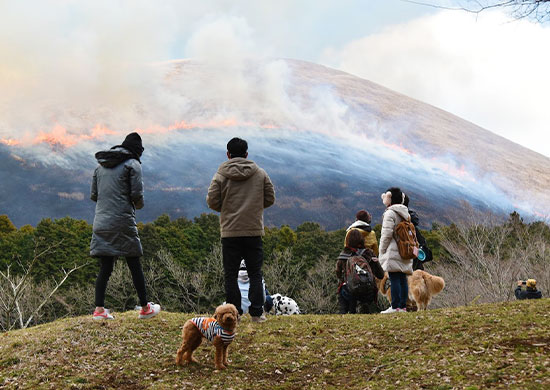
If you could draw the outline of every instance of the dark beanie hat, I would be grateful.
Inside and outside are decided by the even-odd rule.
[[[361,210],[356,213],[356,220],[359,220],[370,224],[371,220],[371,215],[365,210]]]
[[[138,161],[141,156],[144,150],[144,149],[142,145],[142,140],[139,134],[135,132],[134,132],[127,135],[121,146],[125,148],[131,152],[138,157]]]
[[[399,188],[395,187],[391,187],[385,192],[391,192],[391,205],[399,204],[403,204],[404,200],[402,191]]]

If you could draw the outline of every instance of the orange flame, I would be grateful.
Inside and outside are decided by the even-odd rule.
[[[101,124],[96,124],[96,125],[93,129],[92,127],[92,132],[90,136],[88,137],[91,139],[95,139],[100,138],[106,135],[112,135],[116,134],[116,132],[112,130]]]
[[[45,133],[41,131],[37,137],[33,140],[33,144],[43,143],[47,143],[53,146],[58,145],[66,147],[70,147],[75,145],[78,143],[79,137],[75,135],[67,133],[67,129],[57,123],[51,132]]]
[[[472,182],[476,182],[476,179],[467,171],[466,170],[464,164],[463,164],[458,168],[454,167],[447,163],[442,163],[437,165],[438,167],[447,173],[455,177],[459,178],[463,180],[467,180]]]
[[[53,147],[61,147],[66,148],[74,146],[83,141],[97,140],[110,135],[118,135],[123,136],[128,131],[124,130],[113,130],[102,124],[96,124],[88,134],[76,134],[68,132],[67,129],[59,124],[56,124],[50,132],[41,132],[29,143],[33,145],[42,143],[46,143]],[[134,131],[144,134],[162,134],[182,130],[213,128],[244,127],[259,127],[265,129],[274,129],[278,127],[275,123],[268,123],[240,122],[235,118],[226,118],[217,120],[213,119],[204,121],[190,122],[184,120],[178,121],[166,126],[160,125],[154,125],[147,127],[134,129]],[[448,174],[460,179],[475,182],[475,178],[466,169],[463,164],[458,168],[450,164],[432,158],[431,162],[434,167],[440,169]],[[411,156],[418,156],[415,152],[404,147],[402,143],[398,145],[384,141],[380,141],[382,145],[387,148],[401,153],[405,153]],[[0,139],[0,142],[9,146],[19,146],[28,143],[26,139],[21,140],[11,138],[7,139]]]
[[[0,143],[2,143],[9,146],[15,146],[20,144],[20,141],[10,138],[8,139],[0,139]]]
[[[69,132],[66,128],[61,125],[56,123],[50,132],[40,131],[38,135],[32,139],[28,139],[0,138],[0,143],[10,146],[22,146],[25,144],[35,145],[45,143],[53,147],[61,147],[66,148],[74,146],[83,141],[101,139],[108,135],[121,135],[126,134],[126,130],[113,130],[102,124],[96,124],[91,130],[89,134],[77,134]],[[273,124],[259,124],[252,122],[240,122],[234,118],[229,118],[218,120],[209,120],[202,122],[188,122],[184,120],[175,122],[167,126],[157,125],[141,128],[136,128],[133,131],[145,134],[158,134],[167,133],[172,131],[207,128],[238,127],[258,127],[266,129],[273,129],[278,127]]]
[[[435,157],[431,157],[431,164],[436,168],[440,169],[450,175],[454,177],[472,182],[476,182],[475,177],[469,172],[468,172],[463,164],[458,168],[448,163],[438,161]],[[382,143],[386,148],[400,152],[405,153],[412,156],[418,156],[415,152],[406,148],[400,143],[399,145],[386,142],[382,140]]]
[[[413,156],[417,154],[414,152],[404,147],[402,143],[398,144],[400,145],[388,143],[384,141],[382,141],[382,144],[386,147],[393,150],[406,153]]]

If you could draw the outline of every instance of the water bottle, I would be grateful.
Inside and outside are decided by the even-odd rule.
[[[420,248],[418,250],[418,254],[417,256],[418,260],[423,261],[426,259],[426,255],[424,251]]]

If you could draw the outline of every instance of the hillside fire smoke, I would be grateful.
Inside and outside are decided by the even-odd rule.
[[[143,157],[152,180],[149,184],[149,191],[198,197],[191,211],[173,208],[191,215],[206,211],[199,199],[220,157],[212,156],[207,164],[203,157],[216,149],[223,150],[228,139],[237,134],[247,137],[257,153],[254,158],[266,159],[261,163],[278,175],[280,182],[287,182],[280,175],[295,175],[301,179],[299,186],[288,184],[290,190],[308,196],[306,183],[331,174],[333,180],[355,181],[344,168],[348,163],[355,167],[355,174],[367,178],[363,185],[376,187],[379,192],[387,185],[397,184],[427,199],[435,192],[458,203],[464,199],[480,206],[509,211],[518,205],[531,214],[540,213],[516,192],[497,184],[507,182],[494,172],[487,172],[473,161],[455,156],[447,150],[431,146],[423,133],[427,125],[434,126],[438,119],[419,110],[417,118],[410,115],[415,111],[389,114],[382,112],[389,107],[375,103],[376,94],[361,101],[362,96],[350,96],[345,84],[328,84],[335,75],[323,68],[326,79],[312,80],[306,77],[311,65],[299,62],[275,61],[244,62],[240,68],[232,70],[239,80],[234,90],[235,100],[229,95],[216,96],[216,84],[222,77],[220,70],[211,64],[192,61],[175,61],[157,66],[166,74],[157,89],[166,89],[163,96],[173,96],[179,102],[186,102],[178,110],[158,111],[160,103],[149,100],[150,105],[141,104],[125,125],[118,126],[113,113],[104,107],[97,108],[82,118],[68,118],[63,123],[55,122],[47,130],[43,124],[37,131],[29,131],[2,137],[0,142],[27,161],[89,173],[95,163],[91,157],[96,151],[119,143],[126,133],[137,131],[142,135],[147,151]],[[284,190],[280,210],[296,207],[310,211],[326,208],[323,202],[332,202],[330,196],[296,202],[291,194]],[[51,192],[61,200],[77,202],[85,199],[81,185],[77,188],[58,188]],[[193,157],[201,161],[195,171],[181,174],[178,168],[194,164]],[[203,153],[182,155],[173,152],[179,149],[189,150],[196,147]],[[168,155],[181,157],[170,159],[171,172],[157,173],[166,169]],[[362,90],[370,93],[371,84],[362,80]],[[202,84],[196,80],[204,80],[208,91],[196,92]],[[392,92],[378,88],[378,94]],[[157,119],[159,111],[167,115]],[[107,113],[104,120],[99,113]],[[380,123],[380,115],[387,119]],[[344,213],[343,203],[339,212]]]

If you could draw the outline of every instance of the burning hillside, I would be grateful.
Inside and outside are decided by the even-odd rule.
[[[143,90],[128,99],[120,113],[107,105],[86,106],[83,102],[75,102],[75,109],[54,109],[47,115],[17,124],[7,121],[0,126],[0,155],[3,163],[0,176],[7,185],[1,190],[0,213],[8,213],[17,224],[36,223],[40,218],[70,216],[91,219],[94,205],[86,200],[96,151],[119,144],[127,133],[137,130],[144,139],[145,152],[143,159],[148,205],[138,216],[148,221],[167,211],[172,216],[192,217],[207,210],[204,198],[211,177],[224,158],[226,141],[237,134],[249,140],[250,156],[267,170],[276,185],[277,205],[267,211],[266,223],[276,225],[285,223],[296,225],[306,220],[318,221],[330,229],[345,225],[359,208],[369,208],[379,217],[383,209],[378,195],[389,186],[398,185],[411,195],[411,204],[423,214],[425,225],[435,220],[446,222],[459,212],[461,200],[465,200],[480,208],[486,208],[505,213],[517,208],[524,215],[544,216],[550,206],[546,193],[550,187],[550,160],[441,110],[348,74],[305,62],[275,60],[245,63],[234,67],[220,67],[193,61],[176,61],[156,66],[151,74],[160,75],[144,82]]]

